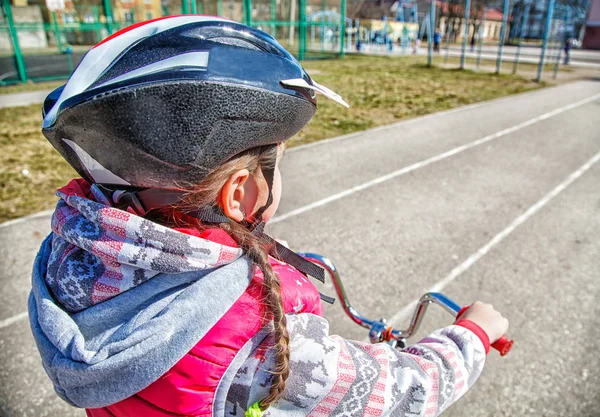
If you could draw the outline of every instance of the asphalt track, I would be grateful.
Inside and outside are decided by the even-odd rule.
[[[400,326],[405,325],[410,304],[428,289],[440,290],[464,305],[478,299],[490,301],[511,320],[509,335],[517,341],[511,354],[503,359],[491,352],[481,380],[444,416],[600,416],[600,343],[598,339],[600,322],[600,135],[600,81],[580,81],[416,119],[287,151],[283,164],[284,194],[279,211],[269,228],[272,235],[286,239],[294,249],[322,253],[337,263],[355,308],[372,318],[387,317]],[[57,400],[43,372],[24,315],[30,267],[40,241],[50,228],[47,214],[0,226],[1,295],[0,300],[0,416],[84,416]],[[361,340],[368,334],[345,317],[338,304],[325,309],[333,333]],[[418,336],[453,321],[450,316],[432,306]],[[321,290],[333,295],[331,284]]]
[[[63,54],[53,53],[35,55],[25,54],[24,61],[28,77],[32,78],[45,77],[64,77],[72,72],[72,69],[77,67],[77,66],[85,54],[81,52],[75,52],[70,56],[71,62],[69,65],[68,56]],[[15,64],[13,56],[0,57],[0,82],[15,81],[19,81],[18,73]]]
[[[570,62],[569,66],[573,67],[596,68],[600,68],[600,52],[593,50],[572,49],[570,55]],[[409,44],[403,49],[401,45],[395,44],[391,53],[384,45],[368,44],[364,44],[360,52],[365,54],[390,55],[408,55],[412,54],[412,48]],[[519,54],[519,63],[539,64],[542,49],[538,47],[521,47]],[[460,57],[462,53],[462,49],[461,45],[453,45],[448,48],[446,44],[442,43],[440,47],[440,52],[434,55],[440,57],[447,55],[453,57]],[[490,61],[496,61],[498,57],[498,45],[484,45],[481,50],[481,59]],[[513,62],[516,58],[518,48],[514,46],[506,45],[503,48],[502,62]],[[555,64],[558,58],[558,49],[554,48],[548,48],[546,52],[544,62],[547,64]],[[465,51],[466,58],[475,59],[479,57],[478,46],[472,52],[469,45],[467,45]],[[427,55],[427,44],[423,43],[419,50],[419,55]],[[560,66],[563,67],[564,53],[561,48],[561,53]],[[353,53],[355,49],[351,48],[347,53]],[[504,68],[503,73],[510,72]]]

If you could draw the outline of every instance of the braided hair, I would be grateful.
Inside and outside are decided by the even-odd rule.
[[[280,398],[285,388],[289,372],[289,335],[286,325],[286,317],[281,292],[281,284],[271,265],[268,254],[270,248],[249,230],[240,224],[233,221],[220,223],[216,226],[229,233],[257,269],[261,269],[263,276],[263,326],[272,321],[275,359],[269,394],[258,403],[263,411]],[[223,186],[232,174],[242,169],[247,169],[257,179],[263,178],[261,168],[274,168],[277,161],[278,147],[266,146],[251,149],[238,155],[225,163],[199,184],[185,188],[185,197],[180,203],[148,213],[146,217],[170,227],[190,227],[202,231],[216,225],[207,225],[196,218],[186,214],[199,207],[214,205],[218,199]]]

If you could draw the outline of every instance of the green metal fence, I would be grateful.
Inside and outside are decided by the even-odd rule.
[[[329,57],[343,57],[345,53],[346,11],[346,0],[66,0],[64,9],[60,11],[50,11],[43,0],[2,0],[2,6],[0,20],[0,85],[32,81],[43,81],[67,78],[90,48],[107,36],[125,27],[138,22],[168,15],[187,14],[206,14],[224,17],[259,28],[272,35],[301,60]]]

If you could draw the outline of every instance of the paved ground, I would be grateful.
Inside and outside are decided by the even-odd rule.
[[[584,50],[572,50],[569,67],[600,68],[600,51]],[[522,47],[519,56],[519,63],[527,63],[538,64],[540,59],[541,52],[541,48],[531,47]],[[481,59],[496,61],[498,53],[498,47],[487,45],[482,48]],[[367,54],[390,54],[390,53],[384,45],[376,45],[372,44],[364,46],[361,52]],[[504,46],[502,58],[503,62],[514,62],[516,54],[517,47],[511,46]],[[555,64],[557,57],[557,49],[547,49],[544,62],[547,64]],[[460,45],[451,45],[447,54],[452,57],[460,57],[462,53]],[[466,55],[467,58],[476,59],[478,55],[477,48],[474,52],[470,52],[470,48],[467,44]],[[403,53],[402,47],[396,44],[391,54],[399,55]],[[425,42],[419,51],[419,55],[427,55],[427,44]],[[446,45],[442,44],[440,56],[446,56]],[[408,46],[404,52],[404,54],[412,54],[412,49]],[[562,67],[564,56],[564,51],[559,65]],[[353,48],[348,52],[354,52]]]
[[[576,49],[571,49],[571,59],[578,61],[589,62],[600,62],[600,51],[596,50]],[[522,46],[520,49],[520,56],[526,57],[528,56],[539,57],[542,48],[535,46]],[[496,53],[498,50],[498,45],[482,45],[482,53]],[[516,46],[504,45],[503,52],[509,55],[514,55],[518,49]],[[454,45],[451,48],[459,50],[462,46]],[[467,45],[467,51],[471,46]]]
[[[599,284],[600,232],[600,81],[581,81],[479,105],[471,106],[288,151],[283,164],[284,195],[280,211],[270,228],[271,234],[287,239],[294,249],[323,253],[335,261],[344,277],[348,293],[358,310],[374,318],[394,316],[394,325],[406,323],[402,310],[425,291],[437,285],[462,304],[479,299],[491,301],[512,320],[509,335],[517,341],[512,353],[504,359],[492,353],[480,382],[445,416],[600,416],[600,365],[598,331],[600,324]],[[29,271],[36,248],[48,229],[47,215],[0,227],[1,291],[0,304],[0,416],[83,416],[82,412],[62,404],[54,395],[41,369],[24,313],[29,283]],[[325,308],[333,333],[364,340],[367,332],[350,322],[338,305]],[[419,335],[452,322],[450,317],[432,308]],[[333,294],[330,284],[322,291]]]
[[[19,93],[7,94],[0,94],[0,108],[31,105],[30,104],[42,103],[48,95],[52,90],[38,90],[40,91],[23,92]]]
[[[79,63],[85,54],[84,52],[75,52],[69,56],[64,54],[53,53],[39,54],[31,54],[25,53],[24,60],[28,76],[32,78],[43,77],[62,77],[71,72]],[[15,67],[14,58],[11,56],[0,57],[0,82],[13,81],[18,81],[19,77]]]

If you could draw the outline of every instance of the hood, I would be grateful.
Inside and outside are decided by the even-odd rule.
[[[167,228],[135,215],[95,202],[89,192],[89,186],[84,180],[77,180],[58,191],[59,201],[52,219],[52,232],[43,243],[34,263],[29,308],[31,329],[42,358],[43,365],[59,396],[72,405],[85,408],[99,408],[118,402],[142,390],[164,374],[198,342],[235,302],[247,288],[252,277],[251,264],[239,249]]]

